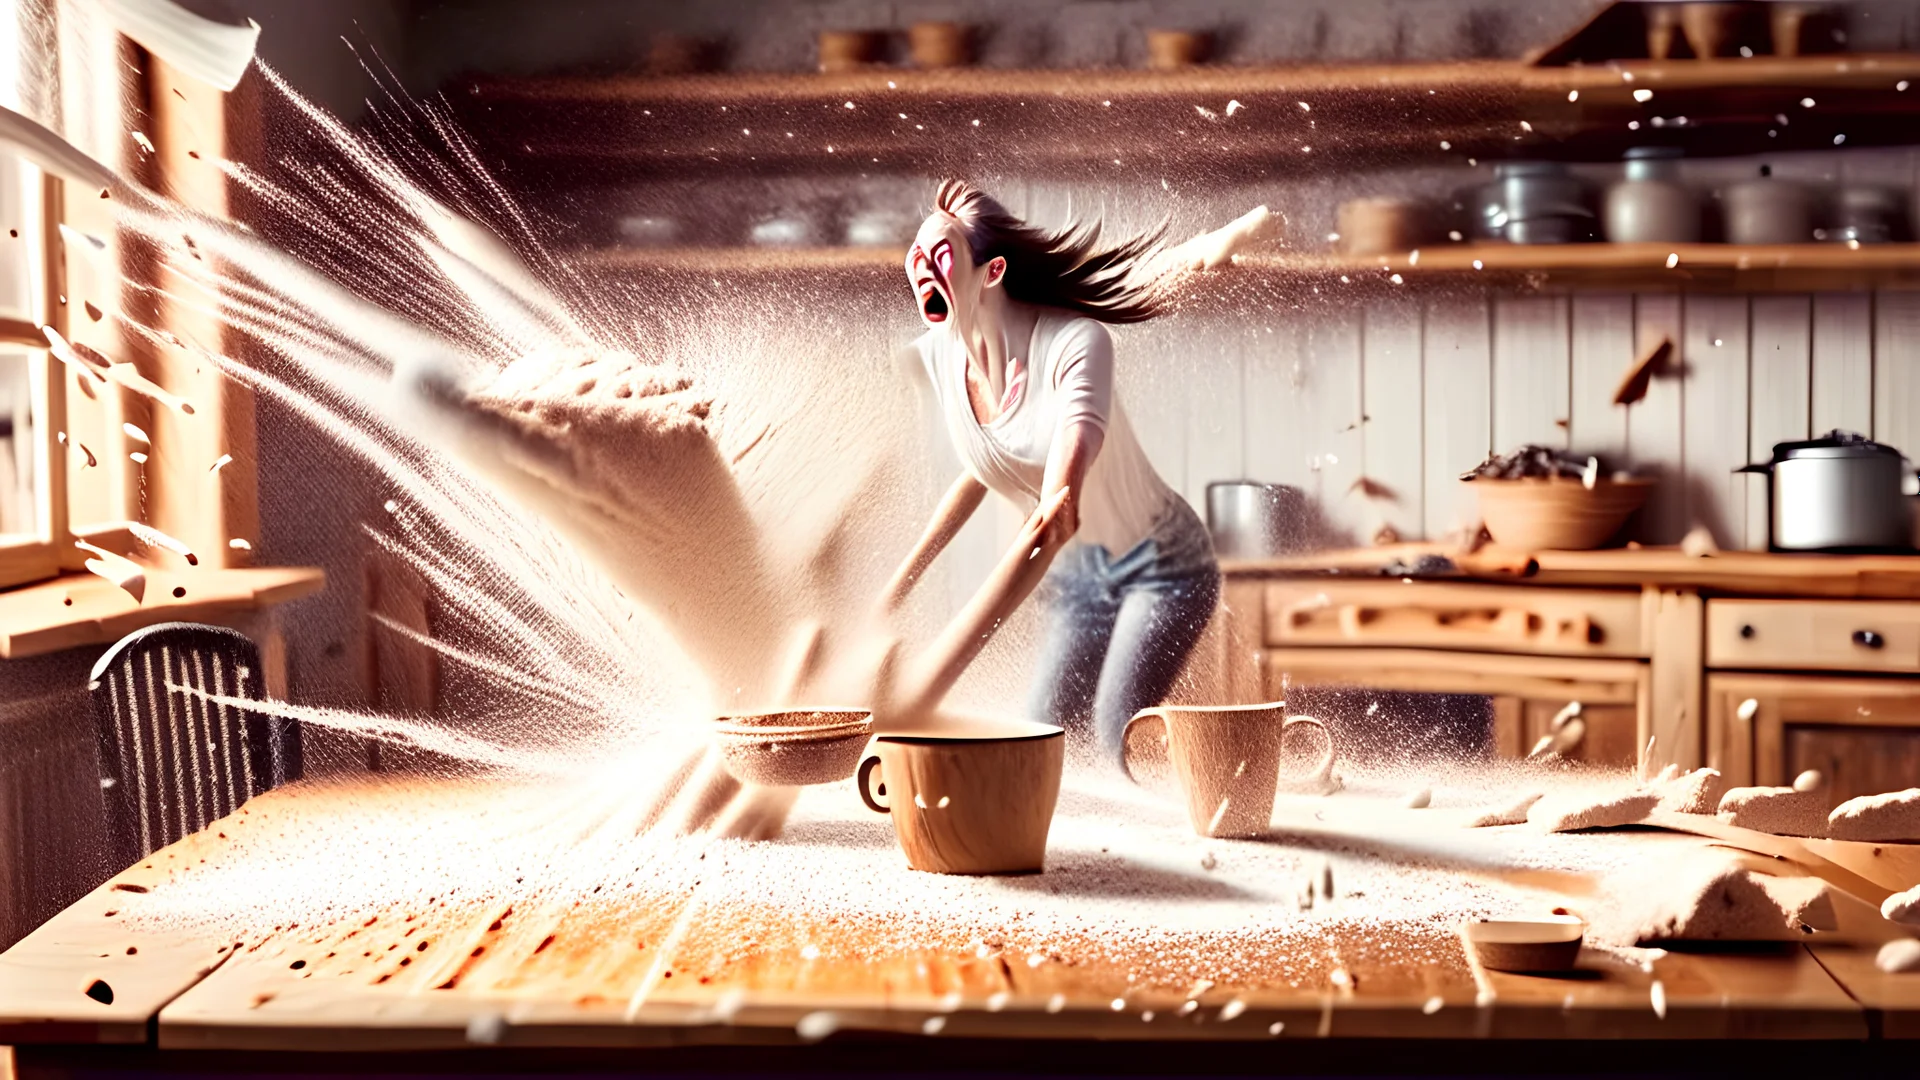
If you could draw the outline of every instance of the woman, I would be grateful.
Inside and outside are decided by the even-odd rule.
[[[1061,500],[1047,527],[1055,541],[1074,540],[1047,577],[1052,610],[1033,694],[1033,713],[1074,729],[1091,722],[1103,760],[1120,765],[1124,725],[1137,710],[1161,703],[1212,614],[1221,579],[1208,534],[1190,507],[1158,476],[1134,435],[1115,393],[1112,342],[1104,324],[1141,322],[1161,313],[1162,297],[1148,268],[1167,254],[1151,234],[1100,250],[1097,225],[1049,232],[1029,226],[970,183],[944,182],[906,258],[907,274],[927,330],[902,357],[929,384],[939,414],[964,468],[887,592],[889,606],[900,599],[992,490],[1027,511]]]

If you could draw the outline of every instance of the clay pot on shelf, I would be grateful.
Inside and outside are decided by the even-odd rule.
[[[1605,239],[1615,242],[1653,242],[1696,243],[1701,237],[1701,208],[1697,196],[1680,181],[1678,162],[1682,153],[1675,147],[1636,147],[1626,152],[1625,178],[1608,189],[1603,212]]]
[[[1775,2],[1768,5],[1771,41],[1774,55],[1786,57],[1798,56],[1804,53],[1826,51],[1830,45],[1832,34],[1830,12],[1823,5],[1785,2]]]
[[[1502,479],[1479,477],[1467,481],[1478,495],[1483,523],[1497,545],[1516,550],[1592,550],[1604,545],[1618,534],[1629,517],[1643,504],[1654,481],[1644,479],[1596,480],[1590,489],[1578,478],[1532,478]]]
[[[1811,191],[1799,184],[1772,178],[1770,166],[1763,165],[1757,178],[1729,186],[1721,194],[1726,238],[1729,243],[1750,245],[1808,243],[1813,241],[1813,207]]]
[[[1680,22],[1688,43],[1695,57],[1704,60],[1736,55],[1743,26],[1750,12],[1747,4],[1734,2],[1692,2],[1681,5]]]
[[[824,73],[848,72],[876,64],[881,60],[884,43],[883,33],[871,30],[824,30],[819,32],[817,42],[819,70]]]
[[[1174,70],[1204,64],[1210,59],[1213,42],[1212,34],[1204,31],[1150,29],[1145,32],[1149,67],[1158,70]]]
[[[1670,58],[1680,30],[1678,5],[1670,3],[1650,3],[1639,5],[1645,14],[1648,56],[1656,60],[1664,60]]]
[[[1428,234],[1425,209],[1413,200],[1389,197],[1351,199],[1338,207],[1336,218],[1337,250],[1346,255],[1365,256],[1406,252],[1421,245]]]
[[[915,23],[908,28],[909,51],[914,67],[926,69],[954,68],[970,66],[974,61],[972,28],[961,23],[938,21]]]

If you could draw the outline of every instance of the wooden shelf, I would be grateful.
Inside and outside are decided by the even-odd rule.
[[[239,569],[148,570],[143,599],[138,601],[115,585],[93,574],[71,574],[0,593],[0,659],[16,659],[87,645],[109,643],[141,627],[169,621],[218,621],[310,595],[325,587],[324,571],[309,566]]]
[[[1910,143],[1920,107],[1920,54],[1853,54],[1715,61],[1628,61],[1608,66],[1541,68],[1508,61],[1147,71],[875,70],[835,75],[769,74],[461,79],[447,87],[448,97],[488,162],[522,186],[581,186],[647,175],[893,171],[927,173],[1052,173],[1101,178],[1224,175],[1246,180],[1356,168],[1464,163],[1467,158],[1545,157],[1615,161],[1627,146],[1680,139],[1695,156],[1831,148],[1839,134],[1848,146]]]
[[[1390,255],[1360,257],[1326,253],[1275,252],[1239,255],[1232,268],[1209,272],[1212,282],[1234,284],[1234,292],[1286,292],[1303,286],[1373,290],[1471,285],[1508,289],[1552,290],[1585,288],[1693,291],[1817,291],[1920,287],[1920,244],[1846,245],[1611,244],[1590,243],[1563,245],[1450,244]],[[661,280],[728,279],[789,274],[830,274],[842,283],[902,285],[901,250],[888,247],[812,248],[624,248],[575,254],[573,264],[590,273]]]

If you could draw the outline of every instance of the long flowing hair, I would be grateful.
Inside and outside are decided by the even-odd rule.
[[[1030,225],[972,183],[950,179],[939,184],[934,207],[955,217],[967,239],[976,267],[1000,256],[1008,262],[1003,286],[1011,298],[1027,303],[1069,310],[1108,324],[1140,323],[1163,313],[1168,298],[1156,275],[1137,273],[1144,259],[1160,251],[1166,230],[1164,225],[1105,249],[1099,247],[1100,229],[1098,221],[1070,222],[1060,230],[1050,231]]]

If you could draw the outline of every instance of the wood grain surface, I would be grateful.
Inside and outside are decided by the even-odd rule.
[[[1307,960],[1296,980],[1174,985],[1141,978],[1097,929],[1029,956],[987,939],[973,949],[884,946],[886,927],[753,905],[710,907],[689,887],[640,888],[604,902],[569,897],[537,902],[435,896],[365,917],[268,927],[230,943],[185,925],[127,931],[126,919],[220,862],[230,835],[246,829],[257,853],[303,821],[376,800],[391,814],[485,804],[471,785],[418,784],[373,790],[297,787],[275,791],[109,883],[0,957],[0,1038],[23,1042],[139,1041],[156,1013],[162,1048],[285,1050],[382,1050],[505,1046],[608,1046],[799,1043],[850,1030],[953,1036],[1218,1040],[1311,1037],[1866,1037],[1867,1016],[1829,972],[1798,944],[1758,951],[1670,952],[1643,966],[1588,948],[1577,971],[1559,978],[1480,971],[1457,943],[1430,963],[1410,963],[1363,920],[1334,930],[1323,958],[1275,957],[1283,963]],[[1243,954],[1299,947],[1249,938],[1217,946]],[[112,1006],[85,997],[83,982],[106,978],[116,989]]]

